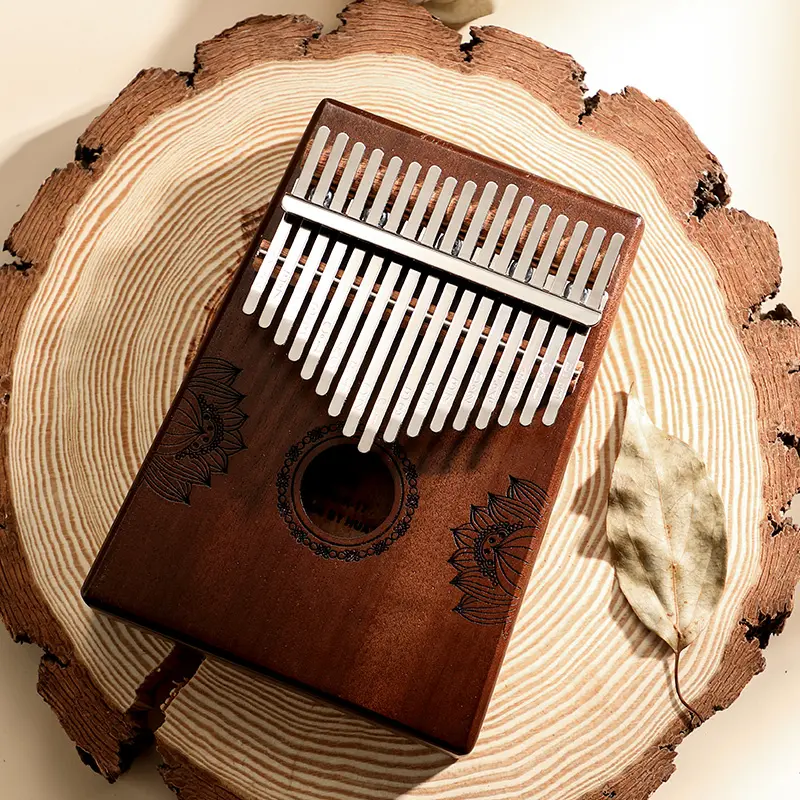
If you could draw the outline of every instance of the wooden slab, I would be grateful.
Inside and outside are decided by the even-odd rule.
[[[781,264],[770,227],[730,208],[723,169],[671,107],[634,91],[584,99],[581,68],[569,57],[502,29],[476,29],[468,44],[405,0],[365,0],[344,11],[345,26],[323,37],[307,18],[255,18],[200,46],[192,75],[154,70],[142,73],[80,139],[77,160],[51,176],[7,241],[20,266],[0,272],[0,425],[4,433],[0,455],[0,608],[12,635],[44,647],[39,688],[87,759],[113,779],[155,729],[167,783],[189,798],[601,797],[644,798],[667,777],[687,724],[670,686],[668,652],[632,616],[613,579],[603,527],[605,496],[620,429],[619,396],[635,378],[656,422],[701,452],[725,500],[731,537],[730,583],[718,615],[684,661],[684,690],[705,716],[730,704],[764,662],[760,649],[787,616],[800,567],[800,535],[782,516],[800,481],[799,328],[789,316],[760,316],[760,303],[778,287]],[[324,96],[333,96],[641,212],[647,230],[507,655],[482,737],[472,755],[455,763],[435,751],[214,660],[202,662],[163,640],[96,617],[81,604],[78,589],[163,416],[213,308],[248,239],[247,230],[267,202],[315,105]]]

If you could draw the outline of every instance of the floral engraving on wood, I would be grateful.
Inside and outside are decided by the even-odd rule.
[[[521,596],[518,588],[548,501],[545,491],[534,483],[512,477],[505,496],[490,494],[487,506],[471,506],[469,523],[452,530],[457,549],[449,561],[458,573],[451,583],[463,592],[463,598],[453,610],[471,622],[486,625],[504,625],[516,615]]]
[[[192,488],[196,485],[210,486],[212,474],[227,473],[229,457],[246,448],[240,430],[248,416],[238,408],[244,396],[232,386],[241,370],[222,358],[208,357],[201,360],[189,379],[153,456],[148,462],[144,472],[144,481],[155,493],[166,500],[189,504]]]

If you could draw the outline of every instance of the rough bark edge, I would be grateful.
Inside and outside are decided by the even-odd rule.
[[[471,40],[462,46],[471,72],[500,78],[517,84],[532,96],[550,106],[570,125],[577,125],[585,109],[584,96],[586,89],[584,82],[586,71],[570,55],[550,48],[523,35],[495,26],[471,27]]]
[[[681,221],[692,215],[701,220],[709,210],[727,205],[731,197],[726,175],[718,160],[699,140],[688,122],[664,100],[653,101],[638,89],[627,87],[621,93],[610,95],[602,91],[584,100],[584,110],[578,119],[581,126],[607,140],[620,145],[632,153],[649,172],[670,210]],[[670,145],[652,151],[651,144],[655,138]]]
[[[570,124],[576,124],[579,116],[584,110],[584,70],[571,56],[549,48],[523,35],[498,27],[472,27],[470,40],[462,43],[460,35],[435,19],[420,5],[410,5],[404,0],[356,0],[339,13],[340,27],[308,43],[308,56],[316,60],[338,58],[364,52],[402,54],[421,58],[443,67],[455,69],[463,73],[497,77],[515,82],[533,96],[551,107]]]
[[[703,145],[687,122],[667,102],[651,100],[638,90],[629,88],[612,97],[602,92],[588,99],[580,123],[593,133],[628,150],[647,169],[676,219],[685,226],[690,239],[704,250],[714,265],[731,322],[738,334],[750,366],[757,406],[759,441],[764,467],[764,506],[766,514],[760,529],[762,551],[760,577],[743,602],[739,629],[730,634],[719,667],[701,696],[691,701],[705,719],[731,705],[753,676],[765,669],[763,651],[771,636],[779,633],[792,610],[794,590],[800,577],[800,530],[783,517],[793,496],[800,490],[800,326],[784,306],[777,313],[761,314],[761,303],[777,294],[780,283],[781,264],[776,236],[769,225],[727,205],[731,198],[726,176],[717,158]],[[689,731],[686,721],[677,717],[642,757],[607,784],[585,795],[584,800],[619,797],[628,800],[644,800],[673,773],[675,749]],[[653,141],[671,140],[673,146],[652,148]]]
[[[193,762],[177,750],[159,742],[157,746],[158,752],[163,760],[159,768],[159,772],[167,787],[178,796],[191,800],[198,798],[205,800],[241,800],[240,796],[223,787],[218,778]]]
[[[116,99],[79,137],[74,161],[55,171],[41,186],[30,207],[12,229],[4,247],[16,258],[14,263],[0,267],[0,294],[4,301],[0,330],[0,615],[15,641],[34,643],[44,649],[39,676],[39,692],[53,709],[84,760],[112,782],[125,770],[140,748],[151,742],[153,732],[164,719],[158,709],[196,670],[177,647],[161,666],[144,680],[130,709],[113,708],[87,669],[75,657],[74,647],[33,580],[15,518],[8,465],[8,438],[9,408],[13,393],[12,363],[19,330],[25,311],[74,208],[118,151],[153,117],[215,85],[240,68],[243,47],[252,52],[250,63],[274,60],[286,61],[304,56],[308,41],[318,33],[319,24],[303,17],[259,17],[240,23],[197,47],[194,71],[187,73],[156,69],[141,71]]]
[[[440,65],[463,68],[464,56],[460,50],[461,38],[457,32],[448,28],[436,20],[421,6],[411,5],[405,0],[354,0],[337,15],[340,22],[340,26],[308,44],[308,56],[316,60],[336,59],[364,52],[416,56]]]
[[[133,718],[110,707],[98,691],[86,691],[87,684],[93,686],[93,680],[84,666],[76,661],[62,662],[46,651],[39,664],[38,692],[56,714],[63,729],[75,744],[79,755],[86,764],[112,782],[129,765],[130,761],[143,745],[149,732],[137,726]]]
[[[23,311],[35,287],[37,270],[46,264],[68,216],[92,181],[75,170],[96,172],[154,115],[258,61],[300,58],[339,58],[358,52],[408,53],[444,66],[508,79],[551,106],[571,124],[579,124],[630,151],[651,175],[674,215],[689,228],[689,233],[714,261],[732,322],[740,328],[756,387],[765,466],[765,498],[768,515],[762,526],[763,552],[761,578],[744,603],[741,632],[732,634],[718,671],[697,704],[706,714],[728,706],[764,664],[759,648],[765,646],[771,633],[778,632],[791,609],[791,596],[800,571],[800,533],[782,519],[783,511],[800,483],[797,460],[800,425],[781,411],[797,380],[799,335],[794,321],[757,316],[761,302],[778,291],[780,264],[771,228],[727,207],[730,196],[725,175],[717,159],[698,140],[688,124],[666,103],[650,100],[633,88],[614,96],[583,97],[583,70],[570,58],[519,35],[496,28],[472,28],[472,40],[458,48],[452,32],[432,20],[422,8],[405,6],[404,0],[358,0],[341,13],[341,28],[319,39],[317,25],[306,18],[261,17],[245,21],[198,47],[195,69],[190,75],[154,69],[141,74],[80,138],[75,162],[50,177],[10,236],[6,246],[19,260],[18,269],[30,282],[23,288],[14,285],[13,265],[0,278],[13,304],[2,323],[3,341],[13,344]],[[50,643],[54,650],[69,645],[31,580],[17,535],[8,491],[0,489],[0,512],[2,516],[3,571],[0,575],[0,611],[15,638]],[[643,757],[607,785],[585,796],[645,798],[673,771],[674,750],[686,732],[677,720]],[[234,798],[207,774],[173,751],[164,748],[166,781],[175,790],[194,786],[195,797]],[[0,348],[0,476],[6,478],[7,423],[12,345]],[[787,364],[784,392],[764,357],[765,340],[777,348],[778,362]],[[672,140],[674,147],[652,152],[647,145],[654,133]],[[735,243],[716,241],[713,229],[727,225]],[[46,693],[52,705],[70,690],[54,692],[49,678]],[[237,48],[258,49],[269,42],[269,54],[255,51],[250,61]],[[85,675],[91,693],[102,699],[90,676]],[[275,34],[285,37],[276,48]],[[756,280],[746,270],[758,269]],[[777,572],[789,562],[791,569]],[[12,554],[11,567],[4,556]]]

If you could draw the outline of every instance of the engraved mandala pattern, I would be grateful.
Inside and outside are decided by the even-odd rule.
[[[238,407],[245,396],[232,387],[241,370],[224,359],[208,357],[199,362],[187,384],[153,456],[148,462],[144,472],[144,481],[156,494],[167,500],[189,504],[191,491],[194,485],[211,486],[211,475],[227,472],[229,457],[246,448],[239,429],[248,417]]]
[[[453,610],[471,622],[484,625],[505,624],[516,614],[521,597],[519,582],[525,568],[547,504],[547,497],[544,491],[534,483],[512,477],[505,496],[490,494],[487,507],[471,506],[469,523],[452,530],[457,549],[449,561],[458,573],[451,583],[463,592],[463,598]]]
[[[289,448],[286,453],[284,463],[276,477],[277,501],[278,512],[295,540],[321,558],[349,562],[357,562],[367,557],[381,555],[393,544],[408,533],[415,512],[419,505],[418,472],[402,447],[396,443],[376,443],[376,447],[382,448],[389,454],[401,480],[402,499],[398,513],[389,526],[383,526],[372,541],[357,547],[348,547],[321,537],[321,532],[305,522],[301,511],[292,500],[292,484],[295,478],[298,461],[319,445],[331,439],[346,439],[341,433],[343,423],[333,423],[310,430],[303,439]]]

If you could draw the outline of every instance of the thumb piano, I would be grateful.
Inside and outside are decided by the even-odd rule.
[[[319,104],[249,251],[236,275],[84,585],[84,600],[101,610],[345,706],[458,755],[474,746],[642,232],[639,215],[353,108],[328,100]]]

